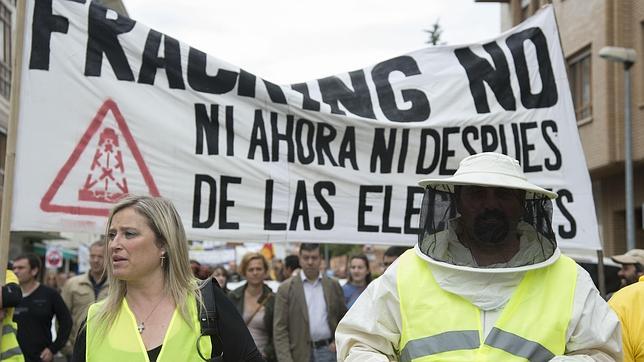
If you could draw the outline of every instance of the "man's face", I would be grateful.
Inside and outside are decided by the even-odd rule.
[[[99,245],[94,245],[96,246],[91,247],[89,251],[90,263],[90,273],[96,275],[102,274],[104,269],[104,247]]]
[[[620,277],[621,281],[621,286],[623,287],[634,283],[638,281],[639,276],[636,268],[634,264],[621,264],[621,268],[618,272],[618,276]]]
[[[525,197],[525,191],[496,187],[470,186],[461,186],[458,193],[457,206],[462,218],[468,237],[487,245],[499,244],[505,240],[510,234],[515,232],[518,223],[523,213],[523,201]]]
[[[16,275],[19,281],[20,285],[26,284],[34,280],[38,272],[37,268],[31,269],[28,259],[18,259],[13,262],[13,271]]]
[[[301,250],[299,256],[299,262],[302,269],[308,279],[316,279],[320,272],[321,259],[320,252],[319,248],[310,251],[306,250]]]
[[[212,273],[208,265],[202,265],[199,267],[198,276],[201,279],[207,279]]]
[[[192,272],[194,276],[197,276],[199,272],[199,269],[200,265],[194,262],[192,262],[190,263]]]
[[[287,279],[292,276],[293,271],[294,270],[287,266],[284,266],[282,269],[282,275],[283,279]]]

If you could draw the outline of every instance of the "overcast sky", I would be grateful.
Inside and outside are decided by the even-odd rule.
[[[218,58],[241,67],[250,72],[276,83],[285,84],[308,80],[365,67],[381,61],[425,47],[429,35],[425,32],[437,19],[443,29],[442,40],[452,45],[479,42],[500,34],[500,9],[497,3],[476,3],[472,0],[335,0],[314,1],[298,0],[261,1],[257,0],[218,1],[214,0],[123,0],[130,17]]]

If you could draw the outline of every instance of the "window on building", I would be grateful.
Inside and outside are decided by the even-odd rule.
[[[520,22],[524,21],[526,19],[531,15],[530,10],[530,0],[522,0],[521,3],[520,18]]]
[[[588,119],[592,116],[592,103],[591,80],[591,53],[590,46],[581,51],[569,58],[568,63],[568,72],[570,79],[570,85],[575,111],[576,118],[578,122]]]
[[[531,16],[539,9],[540,5],[540,1],[538,0],[521,0],[520,18],[520,22],[521,22],[525,20],[529,17]]]
[[[520,13],[520,22],[522,22],[527,19],[530,16],[529,7],[527,6],[523,7],[522,6]]]
[[[3,187],[4,183],[5,159],[6,153],[7,137],[6,133],[4,130],[0,129],[0,191]]]
[[[11,87],[11,82],[12,42],[11,34],[12,22],[12,14],[11,10],[4,2],[0,2],[0,38],[2,42],[2,46],[0,49],[0,95],[7,99],[9,99]]]

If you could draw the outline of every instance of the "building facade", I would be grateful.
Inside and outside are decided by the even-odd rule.
[[[4,175],[7,138],[7,132],[9,113],[9,103],[11,87],[13,48],[14,41],[13,36],[15,25],[15,16],[16,0],[0,0],[0,41],[2,41],[2,47],[0,47],[0,182],[0,198],[2,195],[2,185],[4,181]]]
[[[644,201],[644,70],[644,2],[635,0],[519,0],[491,1],[479,0],[478,2],[501,2],[501,28],[507,30],[533,14],[544,4],[553,4],[565,58],[580,137],[591,178],[600,235],[606,256],[624,252],[626,248],[624,113],[625,98],[623,65],[600,58],[599,50],[607,46],[634,48],[637,53],[637,60],[631,68],[632,97],[631,104],[635,231],[636,247],[644,249],[644,230],[642,208]]]

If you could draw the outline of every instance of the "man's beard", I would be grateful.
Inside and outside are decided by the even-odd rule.
[[[489,210],[477,216],[474,221],[473,230],[472,230],[474,238],[486,244],[499,244],[506,238],[509,232],[509,222],[506,216],[500,210]]]
[[[621,287],[624,287],[635,283],[639,281],[639,278],[636,276],[629,276],[629,277],[621,279]]]

